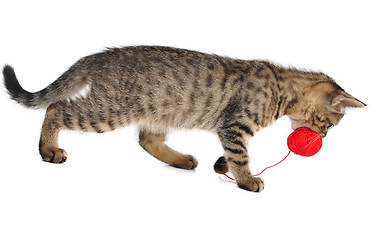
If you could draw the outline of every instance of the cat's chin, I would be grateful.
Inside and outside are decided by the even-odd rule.
[[[294,131],[295,130],[302,127],[306,127],[313,130],[313,129],[315,127],[311,126],[311,124],[303,122],[300,122],[296,120],[292,119],[291,120],[291,127]]]
[[[310,124],[301,122],[291,118],[291,127],[294,131],[295,130],[299,128],[304,127],[311,128]]]

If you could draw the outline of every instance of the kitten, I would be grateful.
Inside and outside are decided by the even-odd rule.
[[[231,172],[236,179],[239,187],[250,191],[261,192],[264,187],[263,181],[251,175],[249,168],[249,158],[247,150],[247,142],[259,130],[285,115],[290,117],[294,129],[303,126],[309,127],[324,137],[330,128],[339,123],[347,107],[362,107],[366,105],[347,93],[328,76],[322,73],[308,72],[278,66],[266,61],[249,61],[232,59],[209,54],[167,47],[139,46],[135,47],[113,48],[81,59],[49,86],[38,92],[32,94],[21,87],[11,66],[6,65],[3,70],[5,86],[13,99],[25,106],[33,108],[47,108],[41,132],[39,151],[44,161],[55,163],[64,163],[67,158],[67,152],[58,146],[58,137],[60,130],[65,129],[102,133],[132,124],[140,126],[139,143],[149,153],[158,159],[170,165],[185,169],[195,169],[199,163],[193,156],[180,153],[164,145],[166,134],[173,129],[184,128],[194,128],[210,130],[218,134],[225,152],[224,156],[218,159],[214,167],[217,173]]]

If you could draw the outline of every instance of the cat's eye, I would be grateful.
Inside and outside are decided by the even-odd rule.
[[[327,126],[327,130],[330,130],[333,126],[334,128],[334,124],[330,124]]]

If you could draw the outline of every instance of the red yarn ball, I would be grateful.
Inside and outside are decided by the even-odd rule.
[[[308,128],[304,127],[297,129],[288,136],[287,140],[287,144],[289,149],[296,154],[303,156],[312,156],[314,155],[321,149],[322,145],[322,137],[317,133]]]

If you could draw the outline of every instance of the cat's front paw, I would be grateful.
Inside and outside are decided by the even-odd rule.
[[[216,162],[214,165],[214,169],[216,173],[223,174],[227,173],[228,172],[228,168],[226,159],[224,157],[220,157]]]
[[[264,182],[260,179],[262,178],[253,177],[249,177],[242,181],[237,181],[237,184],[240,188],[248,191],[259,192],[263,191],[264,187]]]

